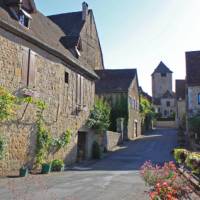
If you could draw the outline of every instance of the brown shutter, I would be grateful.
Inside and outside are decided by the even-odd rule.
[[[23,47],[22,50],[22,72],[21,81],[24,86],[28,86],[28,74],[29,58],[29,49],[25,47]]]
[[[77,76],[76,83],[76,104],[79,105],[80,103],[80,76],[78,73],[77,75],[76,78]]]
[[[36,67],[35,63],[36,59],[36,53],[31,50],[30,49],[29,62],[29,72],[28,85],[29,87],[34,88],[36,84]]]
[[[80,100],[80,104],[83,105],[84,105],[84,78],[85,77],[81,76],[81,84],[79,85],[81,85],[80,89],[81,91]]]

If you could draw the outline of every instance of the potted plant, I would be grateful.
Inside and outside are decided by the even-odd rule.
[[[56,159],[52,161],[52,171],[61,172],[59,171],[64,171],[64,164],[63,160],[57,159]]]
[[[24,166],[22,166],[19,170],[19,176],[22,177],[26,177],[28,174],[28,167]]]
[[[46,163],[43,163],[42,166],[41,174],[47,174],[51,172],[51,169],[52,163],[50,162]]]

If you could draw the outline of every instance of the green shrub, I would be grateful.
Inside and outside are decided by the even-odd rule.
[[[101,150],[99,145],[96,141],[93,143],[92,150],[92,158],[95,159],[100,159],[101,157]]]
[[[186,159],[189,152],[185,149],[184,149],[176,148],[178,149],[174,149],[174,157],[177,163],[182,164],[184,163]]]
[[[62,171],[60,170],[64,167],[64,163],[63,160],[57,159],[56,159],[52,161],[52,171]]]
[[[193,153],[189,153],[187,157],[185,162],[187,167],[189,167],[192,171],[193,172],[197,174],[200,174],[200,153],[192,152]]]
[[[90,116],[88,120],[87,125],[90,128],[92,128],[97,130],[101,132],[107,130],[110,124],[110,112],[111,110],[109,105],[104,101],[100,99],[97,99],[93,108],[90,114]]]

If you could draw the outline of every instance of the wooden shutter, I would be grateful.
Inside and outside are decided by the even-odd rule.
[[[35,63],[36,59],[36,53],[31,50],[30,49],[29,56],[29,72],[28,85],[29,87],[34,88],[36,84],[36,67]]]
[[[80,92],[80,76],[78,73],[76,76],[76,104],[79,105],[80,104],[79,100]]]
[[[83,105],[84,103],[84,78],[85,77],[81,76],[80,83],[80,92],[81,90],[80,95],[80,104]]]
[[[22,69],[22,72],[21,81],[24,86],[28,86],[28,74],[29,58],[29,49],[25,47],[23,47],[22,50],[22,67],[21,65]]]

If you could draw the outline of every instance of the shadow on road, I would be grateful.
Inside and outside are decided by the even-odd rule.
[[[104,159],[97,161],[91,161],[81,164],[73,166],[70,170],[75,171],[131,171],[135,170],[138,171],[145,161],[150,160],[154,163],[161,165],[165,162],[173,160],[171,153],[172,149],[177,146],[177,131],[174,129],[158,129],[147,133],[145,136],[134,141],[125,142],[120,149],[112,153],[109,153]]]

